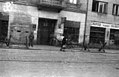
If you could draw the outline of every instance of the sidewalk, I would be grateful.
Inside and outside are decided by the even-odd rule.
[[[117,77],[119,76],[118,71],[119,73],[118,67],[119,69],[119,54],[113,54],[97,53],[93,53],[80,51],[80,52],[75,50],[75,52],[71,52],[67,50],[68,51],[64,52],[59,51],[59,47],[51,46],[45,46],[41,45],[37,46],[36,45],[32,48],[28,49],[15,49],[11,48],[3,49],[1,47],[0,52],[0,66],[1,66],[0,70],[2,70],[0,73],[4,74],[3,75],[2,77],[8,77],[11,75],[18,76],[25,75],[22,77],[33,77],[33,75],[36,77],[44,76],[43,74],[50,75],[45,77],[48,77],[52,75],[50,74],[54,74],[58,75],[54,77],[58,77],[60,75],[64,76],[65,77],[69,77],[69,73],[70,75],[74,75],[78,77]],[[6,75],[8,76],[3,76]],[[52,51],[49,51],[50,50]],[[36,75],[38,76],[35,76]]]
[[[30,47],[29,49],[34,50],[42,50],[55,51],[59,51],[60,49],[60,47],[53,46],[43,45],[35,45],[34,47]],[[90,48],[90,52],[89,51],[85,51],[81,49],[83,48],[73,48],[71,49],[66,49],[66,52],[83,52],[94,53],[102,53],[104,52],[99,52],[98,49]],[[105,53],[112,53],[119,54],[119,50],[105,49]]]
[[[59,51],[60,49],[60,47],[51,46],[41,45],[34,45],[34,47],[30,47],[29,49],[18,48],[20,49],[14,48],[0,48],[0,61],[23,61],[28,62],[26,61],[33,62],[31,61],[36,62],[65,62],[78,63],[83,62],[90,63],[94,62],[92,63],[116,63],[119,59],[119,51],[113,50],[106,50],[106,53],[97,53],[97,50],[95,49],[91,49],[91,52],[83,51],[82,51],[79,49],[66,49],[66,52]]]
[[[60,47],[53,46],[45,45],[35,45],[32,47],[30,47],[27,49],[25,45],[11,45],[10,47],[6,47],[4,44],[2,48],[1,46],[0,48],[7,49],[17,49],[28,50],[39,50],[52,51],[60,51]],[[103,52],[99,52],[98,49],[90,48],[90,52],[88,51],[80,50],[83,48],[73,48],[69,49],[66,49],[66,52],[81,52],[94,53],[101,53]],[[119,54],[119,50],[105,49],[105,53],[108,53]]]
[[[10,45],[8,48],[6,45],[2,45],[2,47],[0,44],[0,48],[7,49],[22,49],[35,50],[50,50],[48,51],[55,50],[59,50],[61,48],[59,47],[54,46],[42,45],[35,45],[32,47],[26,48],[26,46],[24,45]]]
[[[59,51],[60,49],[60,47],[53,46],[43,45],[34,45],[34,47],[29,47],[29,49],[33,50],[31,49],[36,50],[44,50],[55,51]]]

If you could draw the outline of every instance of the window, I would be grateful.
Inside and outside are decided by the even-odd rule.
[[[64,31],[64,35],[68,35],[68,38],[73,42],[78,43],[79,32],[79,28],[73,27],[65,27]]]
[[[112,14],[115,15],[119,15],[119,5],[115,4],[113,4],[113,9]]]
[[[115,45],[119,45],[119,30],[115,29],[110,29],[110,40],[114,40],[113,41]]]
[[[77,43],[78,43],[79,34],[80,22],[68,21],[68,19],[65,23],[64,30],[64,35],[68,35],[68,37],[72,42]]]
[[[101,40],[102,43],[104,43],[105,39],[105,28],[95,27],[91,27],[90,30],[90,43],[94,43],[92,44],[96,43],[94,44],[99,44]]]
[[[107,2],[104,2],[93,0],[92,11],[100,13],[107,13]]]
[[[69,2],[73,4],[77,4],[77,0],[69,0]]]

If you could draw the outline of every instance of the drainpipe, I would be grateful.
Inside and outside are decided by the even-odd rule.
[[[86,8],[86,12],[85,21],[84,31],[84,35],[83,46],[85,45],[86,33],[87,21],[88,12],[88,8],[89,0],[87,0],[86,6],[87,4]]]

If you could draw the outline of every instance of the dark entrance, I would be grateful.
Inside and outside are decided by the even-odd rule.
[[[7,38],[8,28],[8,21],[2,20],[0,20],[0,34],[1,38],[0,38],[1,40],[3,38],[4,40],[6,36]]]
[[[45,45],[49,45],[50,40],[50,36],[54,33],[55,26],[56,24],[56,20],[52,19],[39,18],[38,32],[37,37],[37,44]]]
[[[5,13],[0,13],[0,40],[2,41],[3,40],[7,37],[8,31],[8,22],[9,16],[7,15],[2,15]]]

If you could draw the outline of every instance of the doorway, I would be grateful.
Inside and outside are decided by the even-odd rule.
[[[37,35],[37,44],[44,45],[49,45],[51,37],[50,39],[50,37],[53,33],[54,35],[54,31],[56,23],[57,20],[53,19],[51,19],[39,18],[38,30]]]
[[[7,36],[8,32],[8,21],[6,20],[0,20],[0,40],[4,40]]]

